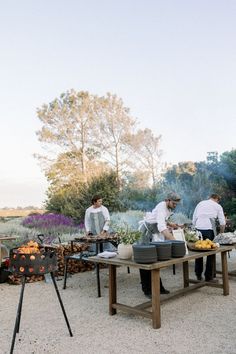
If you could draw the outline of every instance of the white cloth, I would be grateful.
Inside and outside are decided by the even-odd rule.
[[[102,204],[102,206],[98,208],[94,208],[94,206],[89,207],[86,211],[85,214],[85,228],[86,232],[92,231],[91,230],[91,221],[90,217],[91,213],[97,213],[102,212],[102,213],[104,217],[105,221],[103,228],[104,231],[108,231],[109,227],[110,216],[109,213],[108,209],[104,206]]]
[[[118,255],[116,254],[118,253],[114,252],[105,251],[103,252],[98,254],[99,257],[106,258],[112,258]]]
[[[157,227],[159,232],[161,233],[163,231],[167,229],[167,221],[170,216],[172,213],[173,212],[169,209],[168,209],[165,201],[161,201],[163,202],[158,203],[154,209],[153,208],[152,212],[146,213],[145,219],[144,220],[150,224],[157,223]]]
[[[212,223],[210,219],[212,218],[214,219],[218,218],[219,222],[222,226],[226,224],[225,216],[224,215],[222,206],[218,204],[218,203],[211,199],[207,199],[209,200],[200,201],[202,202],[198,203],[194,211],[193,216],[192,222],[194,226],[198,229],[203,230],[213,230],[213,228]]]
[[[164,242],[165,240],[165,238],[163,234],[159,233],[158,234],[156,233],[154,234],[152,234],[152,241],[155,242]]]

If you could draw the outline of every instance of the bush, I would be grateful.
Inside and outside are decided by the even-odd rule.
[[[27,228],[34,229],[38,231],[38,233],[42,233],[48,235],[49,233],[51,234],[55,234],[72,233],[78,231],[79,227],[80,226],[76,225],[73,219],[69,217],[65,216],[61,214],[55,214],[52,213],[48,214],[39,215],[41,214],[34,215],[31,215],[27,217],[22,221],[22,225]]]
[[[111,229],[113,229],[115,231],[116,228],[123,227],[124,224],[129,225],[129,228],[132,230],[138,230],[138,226],[139,226],[138,222],[143,219],[144,215],[145,214],[141,211],[137,210],[129,210],[125,212],[120,212],[112,213],[111,216]]]
[[[55,192],[53,189],[50,191],[47,206],[47,210],[54,213],[59,213],[73,218],[78,223],[84,220],[85,211],[91,204],[91,200],[94,195],[98,194],[102,196],[103,200],[103,204],[108,208],[109,212],[119,211],[124,209],[120,201],[119,196],[119,190],[117,184],[116,177],[114,173],[109,173],[93,179],[88,184],[84,184],[76,187],[69,186],[65,186],[61,189]]]

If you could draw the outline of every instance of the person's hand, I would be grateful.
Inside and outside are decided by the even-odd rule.
[[[167,223],[169,224],[167,225],[173,229],[178,229],[179,227],[179,225],[175,223]]]

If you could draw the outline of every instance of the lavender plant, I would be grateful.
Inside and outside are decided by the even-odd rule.
[[[56,214],[50,213],[52,214],[47,214],[39,215],[41,214],[31,215],[27,217],[23,220],[22,225],[27,228],[37,230],[37,233],[41,233],[47,236],[57,237],[58,236],[76,234],[81,233],[83,229],[83,224],[77,225],[72,218],[65,216],[61,214]]]

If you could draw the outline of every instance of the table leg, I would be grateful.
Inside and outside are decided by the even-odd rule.
[[[1,267],[2,257],[1,245],[1,241],[0,243],[0,265]]]
[[[117,311],[112,306],[113,304],[117,302],[117,291],[116,272],[116,266],[114,265],[109,264],[109,314],[111,315],[115,315]]]
[[[227,252],[221,252],[221,258],[222,268],[222,272],[223,290],[223,295],[229,295],[229,288],[228,273],[227,256]]]
[[[161,327],[161,321],[160,302],[160,270],[158,269],[155,269],[151,270],[151,274],[152,294],[152,320],[153,328],[156,329]]]
[[[184,262],[183,263],[183,280],[184,288],[188,287],[189,285],[189,268],[188,261]]]
[[[95,266],[96,270],[97,286],[98,297],[101,297],[101,293],[100,278],[100,269],[99,264],[98,262]]]

